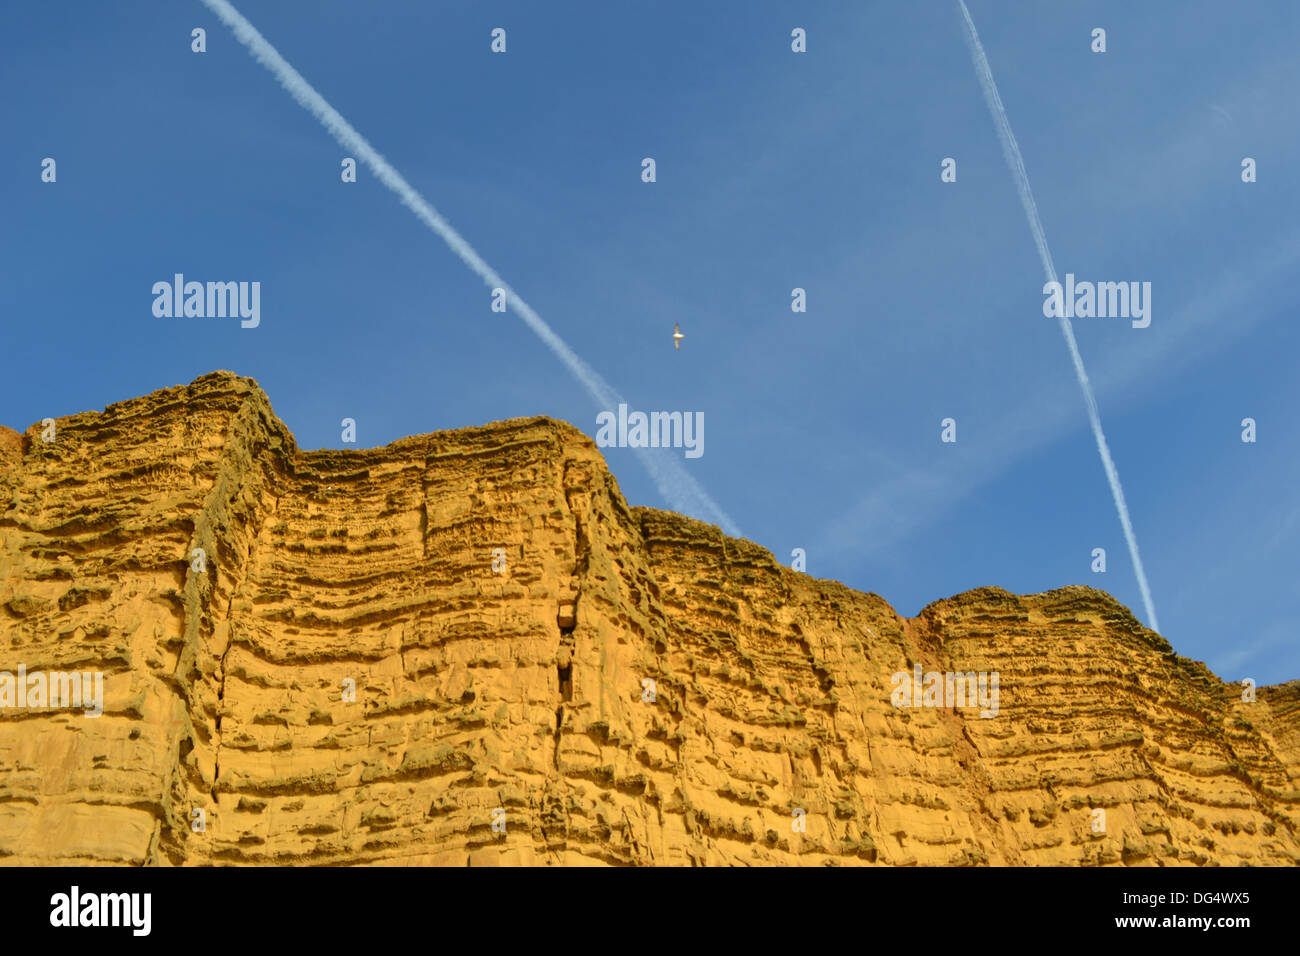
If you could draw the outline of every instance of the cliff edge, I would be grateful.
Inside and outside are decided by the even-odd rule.
[[[786,569],[764,549],[673,513],[628,506],[593,441],[566,423],[539,417],[411,437],[379,449],[302,452],[253,380],[223,372],[56,422],[55,441],[42,441],[41,426],[0,433],[0,672],[103,672],[103,716],[41,706],[0,705],[0,862],[12,865],[441,864],[1294,865],[1300,861],[1300,682],[1260,689],[1255,700],[1183,657],[1106,593],[1079,586],[1024,597],[988,587],[934,603],[907,620],[880,598]],[[996,706],[896,706],[899,673],[997,675]]]

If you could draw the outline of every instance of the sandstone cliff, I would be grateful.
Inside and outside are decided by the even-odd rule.
[[[915,619],[900,618],[882,599],[785,569],[764,549],[677,514],[627,506],[594,443],[571,426],[541,417],[413,437],[369,451],[300,451],[253,380],[217,372],[185,385],[56,421],[56,440],[42,441],[41,426],[0,434],[0,671],[104,671],[104,713],[0,706],[0,861],[12,864],[878,864],[1296,864],[1300,859],[1300,682],[1260,690],[1254,702],[1172,648],[1105,593],[1077,586],[1023,598],[990,587],[931,604]],[[919,664],[926,671],[999,672],[999,714],[986,720],[973,708],[893,707],[890,676]]]

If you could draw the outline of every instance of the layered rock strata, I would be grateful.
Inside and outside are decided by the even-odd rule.
[[[375,450],[301,451],[253,380],[216,372],[191,383],[56,421],[52,442],[41,425],[0,433],[0,671],[104,673],[103,716],[68,708],[0,706],[0,861],[11,864],[820,865],[1293,865],[1300,861],[1300,682],[1260,689],[1255,700],[1174,650],[1107,594],[1079,586],[1023,597],[989,587],[937,602],[907,620],[880,598],[787,569],[762,548],[673,513],[628,506],[592,440],[567,424],[539,417],[412,437]],[[998,673],[996,717],[971,706],[896,707],[897,673]]]

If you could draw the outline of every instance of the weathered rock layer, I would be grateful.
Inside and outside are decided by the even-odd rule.
[[[105,712],[0,705],[0,861],[12,864],[1064,864],[1293,865],[1300,861],[1300,682],[1260,690],[1255,701],[1174,651],[1107,594],[1078,586],[1023,598],[990,587],[934,603],[913,620],[900,617],[882,599],[785,569],[764,549],[677,514],[627,506],[594,443],[570,425],[539,417],[414,437],[369,451],[301,451],[253,380],[216,372],[189,384],[56,421],[52,442],[41,427],[0,433],[0,672],[103,671]],[[922,672],[998,672],[997,716],[969,707],[894,707],[892,674]]]

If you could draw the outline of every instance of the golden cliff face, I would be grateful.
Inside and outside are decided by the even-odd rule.
[[[68,708],[0,706],[0,861],[12,864],[800,864],[1288,864],[1300,863],[1300,682],[1260,690],[1255,701],[1173,650],[1106,594],[1078,586],[1023,598],[989,587],[930,605],[915,619],[900,618],[882,599],[785,569],[766,550],[675,514],[627,506],[594,443],[571,426],[541,417],[414,437],[368,451],[300,451],[254,381],[217,372],[182,386],[56,421],[55,435],[0,433],[0,672],[103,672],[103,716]],[[899,672],[998,674],[996,717],[975,706],[895,706]]]

